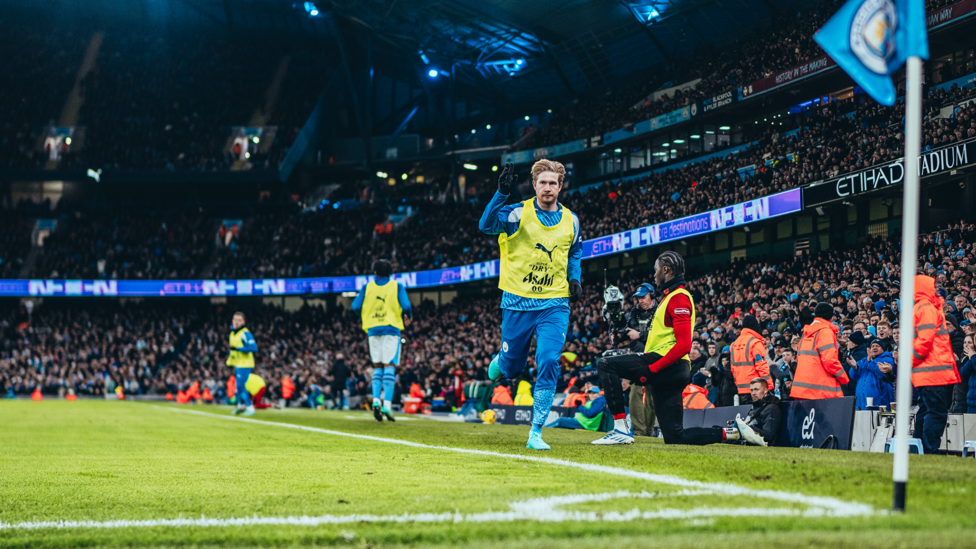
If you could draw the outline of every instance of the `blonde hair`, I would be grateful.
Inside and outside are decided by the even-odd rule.
[[[559,184],[562,185],[564,181],[564,177],[566,173],[565,167],[559,162],[546,159],[538,160],[532,167],[531,172],[532,181],[536,182],[541,174],[545,172],[553,172],[557,174]]]

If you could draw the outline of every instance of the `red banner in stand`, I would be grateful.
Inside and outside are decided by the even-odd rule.
[[[826,54],[811,61],[775,74],[763,79],[742,87],[740,93],[741,98],[746,98],[752,95],[766,91],[805,77],[815,74],[836,65],[836,63]]]
[[[764,92],[800,79],[816,74],[837,65],[828,55],[823,55],[798,66],[777,73],[740,88],[739,93],[740,99]],[[976,11],[976,0],[963,0],[952,5],[931,11],[927,15],[927,26],[930,30],[969,15]]]

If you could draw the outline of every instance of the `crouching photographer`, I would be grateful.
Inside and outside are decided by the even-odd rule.
[[[729,427],[689,428],[684,430],[684,444],[693,445],[705,445],[725,442],[759,446],[768,446],[776,444],[782,418],[779,398],[769,392],[767,380],[756,378],[750,382],[750,391],[752,399],[752,407],[744,419],[738,417],[729,423]]]

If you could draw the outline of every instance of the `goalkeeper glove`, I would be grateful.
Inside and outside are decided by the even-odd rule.
[[[577,280],[571,280],[569,284],[570,298],[570,302],[574,302],[578,300],[582,294],[582,290],[581,283]]]
[[[512,191],[517,185],[518,177],[515,173],[514,164],[510,162],[505,164],[498,181],[498,192],[504,195],[510,195]]]

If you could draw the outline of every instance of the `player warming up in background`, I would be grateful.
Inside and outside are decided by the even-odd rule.
[[[372,410],[377,421],[382,421],[384,415],[390,422],[395,421],[392,412],[392,402],[396,376],[395,366],[399,365],[401,332],[412,320],[412,310],[404,286],[392,279],[393,269],[390,262],[382,259],[376,261],[374,265],[375,278],[360,291],[352,305],[353,310],[361,315],[364,330],[367,334],[370,356],[374,366],[372,382],[372,391],[373,397]]]
[[[250,331],[245,327],[245,316],[241,311],[233,314],[232,324],[233,328],[229,337],[229,356],[225,364],[235,368],[237,406],[233,412],[234,415],[241,414],[245,416],[254,416],[255,410],[250,395],[246,389],[246,384],[255,364],[254,354],[258,349],[254,338]]]
[[[500,249],[500,272],[499,287],[504,291],[500,306],[503,310],[501,351],[489,366],[489,376],[493,382],[503,376],[514,380],[525,368],[531,338],[534,332],[537,339],[536,362],[538,366],[537,382],[535,387],[532,422],[527,448],[538,450],[551,449],[541,438],[541,429],[547,419],[553,400],[559,369],[559,359],[569,321],[570,310],[569,303],[578,299],[582,291],[580,280],[581,241],[578,217],[558,202],[558,195],[563,186],[565,169],[561,163],[540,159],[531,169],[532,183],[536,197],[505,207],[506,201],[518,182],[513,163],[506,164],[499,179],[499,187],[480,220],[479,227],[484,233],[497,235]]]

